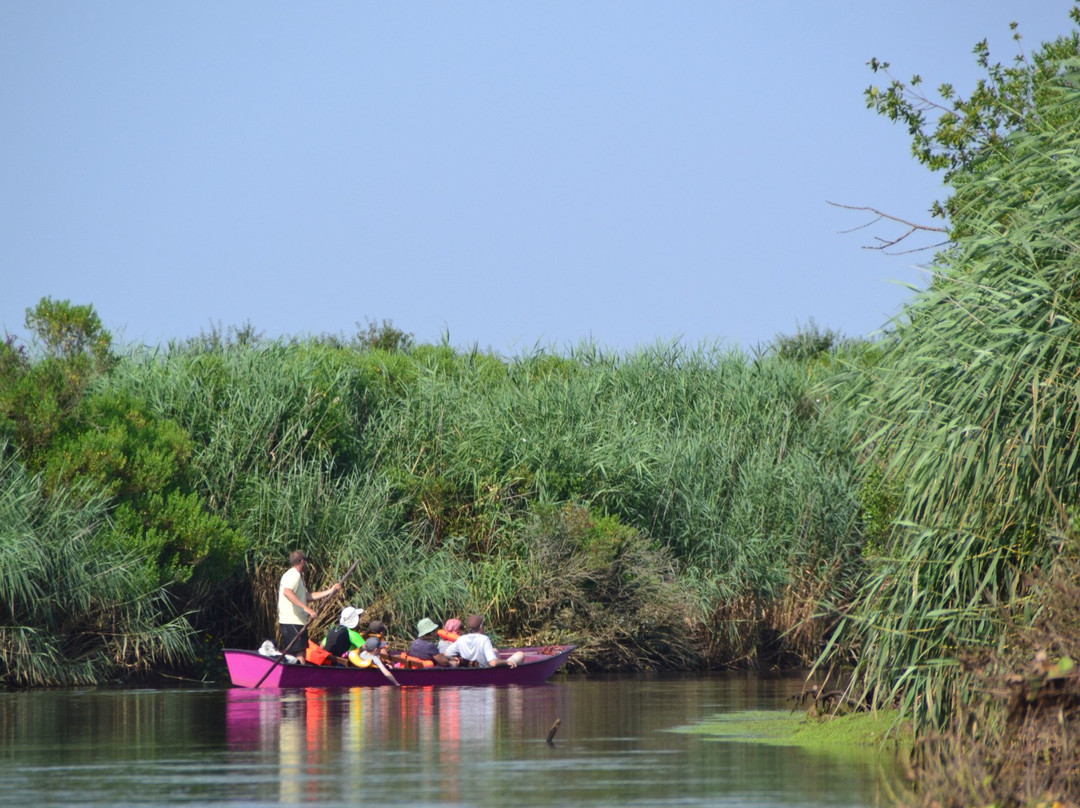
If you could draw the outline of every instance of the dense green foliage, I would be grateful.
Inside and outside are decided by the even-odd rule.
[[[1032,572],[1058,563],[1080,490],[1080,407],[1077,345],[1080,340],[1080,183],[1080,40],[1075,33],[1040,48],[1029,66],[1004,71],[990,68],[990,81],[964,106],[972,128],[961,136],[956,115],[946,115],[931,134],[916,119],[915,147],[935,143],[952,151],[949,208],[954,245],[935,260],[933,282],[905,310],[888,340],[886,355],[859,390],[868,443],[874,454],[865,501],[879,509],[868,520],[872,566],[854,609],[835,639],[842,647],[859,649],[855,684],[877,704],[899,703],[921,723],[944,724],[967,696],[959,658],[975,649],[999,650],[1016,625],[1030,624],[1047,605],[1032,591]],[[986,65],[985,46],[976,49],[981,64]]]
[[[155,616],[167,625],[181,612],[201,632],[247,646],[273,633],[275,585],[289,550],[302,545],[317,563],[311,583],[319,587],[361,558],[347,598],[407,633],[416,619],[484,611],[497,638],[542,643],[581,642],[580,661],[601,668],[697,667],[786,652],[803,659],[819,647],[824,629],[809,620],[815,606],[801,595],[846,590],[858,563],[858,503],[851,472],[850,423],[813,392],[831,369],[832,345],[817,345],[811,356],[767,354],[753,360],[743,354],[663,345],[621,356],[586,345],[566,357],[541,352],[512,359],[421,344],[384,322],[351,340],[263,341],[250,327],[174,344],[165,351],[136,348],[102,363],[75,389],[62,388],[71,356],[33,350],[9,338],[0,379],[0,409],[10,441],[6,460],[36,481],[43,502],[91,503],[85,529],[98,542],[139,561],[141,579],[167,593]],[[38,427],[40,402],[61,400],[45,428]],[[34,627],[34,614],[11,630]]]
[[[1010,25],[1019,50],[1009,66],[992,60],[986,39],[974,45],[976,63],[986,74],[965,97],[951,83],[939,84],[937,98],[923,91],[923,78],[916,73],[907,83],[895,78],[890,71],[890,63],[874,58],[868,63],[874,73],[881,72],[891,80],[885,89],[872,84],[865,92],[867,106],[880,114],[905,125],[912,137],[911,150],[917,161],[933,171],[943,171],[947,182],[964,181],[964,175],[976,162],[983,163],[994,155],[1010,151],[1011,135],[1034,124],[1058,128],[1071,126],[1076,122],[1068,117],[1069,111],[1058,106],[1053,100],[1062,63],[1076,56],[1080,47],[1080,33],[1075,31],[1042,45],[1029,56],[1019,47],[1022,38],[1015,22]],[[964,234],[962,218],[951,200],[935,202],[932,209],[937,215],[950,218],[954,233]],[[1069,13],[1074,22],[1080,22],[1080,6],[1075,5]]]
[[[94,684],[122,670],[144,671],[152,666],[177,663],[191,656],[194,650],[189,623],[174,613],[168,596],[138,554],[112,544],[108,532],[100,528],[105,516],[104,501],[99,497],[75,501],[66,491],[53,491],[46,497],[42,483],[11,457],[6,443],[0,442],[0,599],[0,678],[9,685]]]

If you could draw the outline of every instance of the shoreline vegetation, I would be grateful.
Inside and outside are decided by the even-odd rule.
[[[687,670],[744,665],[807,665],[821,648],[828,622],[814,618],[821,597],[853,585],[861,565],[852,417],[815,393],[815,379],[833,372],[835,335],[809,331],[760,356],[667,344],[621,356],[586,345],[564,357],[544,352],[513,358],[419,344],[387,323],[349,337],[265,341],[248,328],[208,334],[161,349],[114,350],[92,307],[45,299],[27,314],[35,333],[27,343],[9,336],[0,356],[0,476],[8,493],[0,503],[10,549],[0,578],[7,628],[0,637],[0,670],[12,685],[80,684],[172,667],[198,675],[201,662],[214,663],[222,643],[253,647],[274,634],[276,586],[290,549],[302,545],[316,566],[309,583],[317,589],[359,558],[344,598],[404,637],[418,618],[484,612],[502,644],[577,643],[576,665],[592,670]],[[326,630],[337,616],[331,607],[314,622],[313,635]],[[808,351],[803,358],[783,355],[792,344]]]
[[[386,321],[344,335],[268,340],[247,324],[156,347],[117,346],[91,306],[45,298],[27,312],[25,338],[6,334],[0,353],[0,675],[6,686],[90,684],[162,672],[213,677],[222,645],[253,647],[274,634],[274,591],[289,551],[302,546],[315,563],[308,583],[318,589],[360,560],[343,598],[404,639],[416,620],[483,612],[498,644],[578,644],[573,664],[587,670],[694,670],[812,665],[815,681],[844,681],[835,703],[860,711],[894,710],[913,728],[914,805],[1080,805],[1080,778],[1073,777],[1080,745],[1080,529],[1080,184],[1080,36],[1075,30],[1005,64],[993,63],[984,41],[974,52],[987,77],[965,98],[947,84],[927,94],[919,77],[900,82],[883,61],[869,63],[889,84],[867,89],[867,106],[908,128],[916,161],[943,175],[945,198],[932,206],[943,226],[914,227],[890,246],[922,230],[947,237],[931,260],[931,279],[876,340],[847,339],[813,324],[752,353],[669,343],[617,354],[587,343],[562,353],[540,350],[514,357],[421,343]],[[335,621],[329,607],[312,626],[316,637]]]

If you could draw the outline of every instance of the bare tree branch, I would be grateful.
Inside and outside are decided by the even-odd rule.
[[[884,219],[904,225],[908,228],[905,232],[896,238],[888,239],[875,236],[876,245],[864,245],[863,249],[868,249],[885,251],[901,242],[917,232],[928,232],[949,233],[947,228],[938,226],[918,224],[896,216],[891,215],[872,207],[866,206],[854,206],[826,201],[830,205],[849,210],[863,211],[874,214],[876,218],[857,227],[838,232],[847,234],[871,226]],[[936,249],[949,243],[948,239],[935,244],[897,252],[889,254],[897,255]]]

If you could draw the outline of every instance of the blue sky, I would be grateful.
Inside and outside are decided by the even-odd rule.
[[[24,311],[45,295],[94,305],[108,328],[127,342],[157,343],[247,322],[266,335],[354,334],[358,324],[386,319],[418,338],[515,354],[540,346],[562,350],[586,338],[618,351],[670,339],[751,348],[810,321],[852,336],[872,334],[911,296],[904,284],[923,284],[926,253],[890,257],[864,248],[875,235],[896,235],[884,226],[843,235],[869,218],[827,204],[871,205],[922,222],[941,181],[911,160],[906,132],[866,110],[861,91],[876,80],[865,65],[872,56],[888,60],[899,75],[968,89],[978,75],[970,48],[984,36],[1003,62],[1014,54],[1008,22],[1019,21],[1027,50],[1070,29],[1066,0],[913,0],[909,2],[657,2],[439,3],[290,2],[166,3],[0,0],[0,330],[25,336]]]

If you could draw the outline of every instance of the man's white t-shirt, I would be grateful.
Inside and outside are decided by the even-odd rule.
[[[450,657],[457,656],[464,660],[478,663],[483,667],[489,667],[491,662],[495,661],[499,658],[489,638],[481,633],[470,633],[461,636],[446,649],[445,654]]]
[[[301,603],[307,603],[308,593],[300,571],[295,567],[290,567],[283,575],[280,581],[278,597],[279,623],[289,625],[306,625],[309,618],[308,614],[286,597],[284,593],[286,589],[291,590],[296,594]]]

